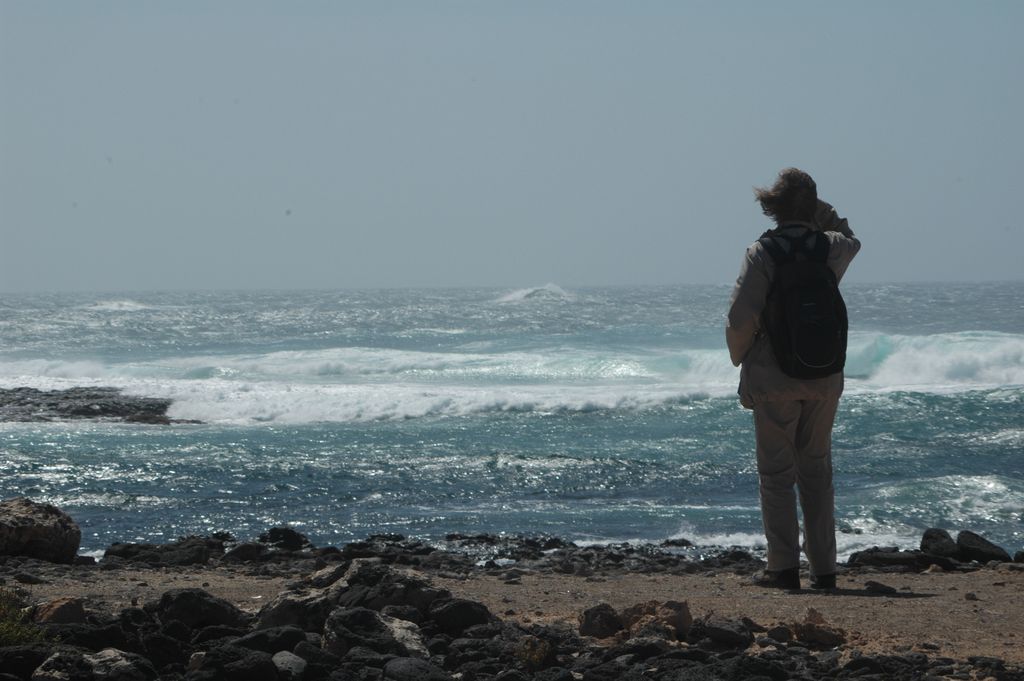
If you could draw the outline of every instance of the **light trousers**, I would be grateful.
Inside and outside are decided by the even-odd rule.
[[[754,416],[761,506],[767,545],[767,570],[776,571],[799,567],[800,549],[796,487],[804,521],[804,548],[812,575],[834,574],[836,570],[836,550],[831,449],[831,434],[838,404],[837,397],[832,399],[757,403],[753,408]]]

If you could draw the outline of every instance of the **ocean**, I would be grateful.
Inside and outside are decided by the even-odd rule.
[[[293,525],[318,545],[339,544],[386,531],[439,542],[449,533],[547,534],[583,543],[650,542],[682,537],[701,545],[762,547],[751,414],[737,404],[737,373],[724,346],[724,318],[731,286],[564,289],[552,284],[525,289],[210,292],[0,295],[0,387],[115,386],[130,394],[173,399],[169,416],[203,423],[163,426],[91,421],[0,423],[0,498],[23,495],[65,508],[83,527],[82,552],[97,554],[114,541],[164,542],[185,535],[226,531],[247,540],[274,525]],[[833,434],[839,553],[876,545],[916,546],[924,528],[973,529],[1013,552],[1024,548],[1024,281],[1015,283],[843,285],[852,321],[846,387]]]

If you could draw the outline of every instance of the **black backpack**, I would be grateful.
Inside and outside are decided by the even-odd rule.
[[[794,236],[787,236],[769,230],[758,240],[775,261],[775,272],[762,317],[762,325],[769,338],[773,352],[782,371],[789,376],[800,379],[811,379],[825,377],[842,371],[845,365],[848,327],[847,309],[839,290],[835,274],[828,265],[829,240],[822,232],[810,231]]]

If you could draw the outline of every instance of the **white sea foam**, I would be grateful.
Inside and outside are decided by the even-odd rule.
[[[221,381],[207,381],[200,385],[183,382],[166,383],[160,386],[160,395],[174,399],[170,412],[173,417],[236,423],[267,422],[285,423],[362,421],[404,419],[431,416],[459,416],[477,413],[515,412],[542,412],[546,413],[583,412],[608,409],[639,409],[678,400],[685,396],[675,391],[654,392],[649,389],[640,390],[579,387],[554,389],[539,387],[478,388],[469,386],[447,387],[443,390],[431,390],[418,385],[329,385],[295,386],[266,383],[244,383]]]
[[[0,386],[57,389],[80,385],[111,385],[139,395],[173,398],[172,415],[206,421],[290,423],[395,419],[508,411],[577,412],[612,409],[644,409],[699,396],[720,397],[732,396],[739,376],[723,349],[623,350],[571,347],[542,348],[512,352],[460,351],[443,352],[353,347],[263,353],[174,357],[134,362],[106,362],[91,360],[8,359],[0,362]],[[965,333],[916,337],[863,334],[851,339],[848,391],[856,395],[903,390],[943,393],[982,389],[999,390],[1024,385],[1024,335],[994,333]],[[999,437],[1019,440],[1020,434],[1008,433]]]
[[[930,507],[935,509],[952,523],[961,526],[967,526],[980,519],[996,522],[1006,522],[1019,523],[1024,521],[1024,494],[998,475],[952,476],[943,476],[924,481],[915,492],[922,497],[921,502],[927,501]]]
[[[104,300],[85,306],[85,309],[94,311],[111,312],[131,312],[152,309],[151,306],[132,300]]]
[[[533,300],[560,300],[571,301],[575,299],[574,295],[567,292],[556,284],[550,283],[541,286],[522,289],[513,291],[499,298],[497,302],[504,303],[516,303]]]
[[[0,386],[7,387],[25,386],[46,389],[52,387],[64,387],[69,381],[71,385],[90,385],[99,379],[115,379],[121,377],[124,373],[123,367],[109,365],[98,361],[80,360],[57,360],[34,359],[0,362]]]
[[[920,541],[921,530],[908,526],[886,527],[868,520],[864,522],[854,522],[854,532],[839,532],[836,536],[838,560],[845,561],[852,553],[876,546],[896,546],[903,549],[915,548]],[[683,529],[669,539],[686,539],[699,547],[720,546],[725,547],[734,546],[758,552],[767,549],[764,534],[757,532],[732,532],[698,531],[685,524]]]
[[[990,389],[1008,386],[1024,386],[1024,335],[989,332],[965,332],[922,336],[906,336],[875,334],[852,335],[848,353],[847,374],[852,389],[862,392],[904,390],[945,393],[976,389]]]

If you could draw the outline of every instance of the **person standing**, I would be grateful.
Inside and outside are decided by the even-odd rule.
[[[840,218],[832,206],[818,199],[816,184],[810,175],[796,168],[783,169],[772,186],[754,190],[764,213],[773,220],[776,226],[748,248],[731,297],[726,336],[732,362],[741,368],[738,394],[742,405],[753,411],[761,509],[767,545],[767,570],[754,581],[762,586],[800,589],[799,568],[800,550],[796,487],[804,519],[804,548],[810,567],[811,587],[824,589],[835,588],[836,552],[831,447],[832,428],[844,382],[842,370],[810,378],[793,376],[788,363],[779,361],[768,332],[766,316],[777,271],[787,259],[805,260],[819,255],[838,282],[861,247],[844,217]],[[845,358],[845,306],[842,315],[842,362]]]

